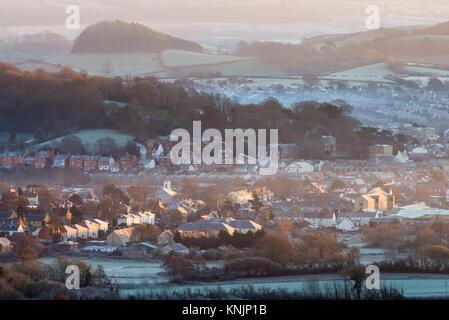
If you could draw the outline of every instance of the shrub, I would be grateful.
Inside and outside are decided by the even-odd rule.
[[[10,285],[3,279],[0,279],[0,300],[16,300],[23,299],[23,294],[21,293]]]

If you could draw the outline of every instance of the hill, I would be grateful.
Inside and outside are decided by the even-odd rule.
[[[41,69],[33,73],[23,71],[11,65],[0,63],[0,87],[2,91],[0,98],[0,127],[3,134],[8,134],[7,149],[12,150],[24,149],[24,138],[32,134],[42,145],[37,146],[72,152],[83,153],[85,148],[96,148],[99,139],[112,138],[118,147],[123,145],[135,137],[141,142],[151,137],[170,134],[175,128],[191,128],[193,120],[201,120],[204,127],[215,128],[222,132],[226,129],[251,127],[268,129],[283,128],[279,132],[279,143],[293,143],[306,146],[301,156],[308,159],[319,159],[328,157],[323,153],[320,143],[322,135],[331,135],[341,142],[342,151],[356,158],[367,157],[368,151],[367,146],[378,143],[395,143],[396,138],[388,133],[379,133],[377,129],[362,130],[360,123],[351,116],[352,107],[344,105],[338,106],[327,103],[309,102],[296,103],[289,109],[283,107],[279,102],[272,98],[256,104],[242,104],[219,94],[211,94],[190,89],[186,90],[177,83],[164,83],[153,77],[128,79],[93,76],[75,72],[69,68],[62,68],[59,73],[49,73]],[[114,108],[109,101],[114,101],[118,106]]]
[[[129,23],[118,20],[112,21],[104,21],[89,26],[75,39],[72,52],[76,53],[83,52],[109,52],[113,53],[122,52],[161,52],[168,49],[175,49],[199,52],[202,52],[202,47],[194,42],[170,36],[153,30],[141,24],[135,23]]]
[[[14,48],[19,51],[23,52],[32,53],[59,52],[69,52],[72,46],[72,42],[64,36],[56,33],[46,31],[39,33],[30,35],[26,34],[18,43],[15,43]]]
[[[76,70],[85,70],[89,72],[89,74],[96,74],[98,75],[105,74],[105,63],[109,64],[110,73],[107,75],[130,76],[136,76],[161,70],[162,68],[159,63],[159,53],[145,52],[122,52],[118,53],[100,52],[78,52],[80,53],[58,54],[50,55],[47,57],[47,61],[53,64],[59,64],[65,66],[69,66]]]
[[[279,66],[288,74],[304,74],[308,73],[323,74],[349,69],[360,66],[385,62],[391,56],[399,56],[414,55],[418,56],[443,55],[449,53],[449,38],[447,34],[449,27],[449,22],[432,26],[412,26],[396,28],[384,28],[348,34],[324,35],[305,40],[300,44],[290,44],[271,42],[254,42],[250,43],[243,41],[238,43],[235,56],[256,57],[266,64]]]
[[[35,60],[28,60],[28,61],[17,63],[14,65],[22,71],[34,72],[39,69],[42,69],[50,73],[56,73],[61,71],[62,67],[61,67],[57,65],[41,61]]]

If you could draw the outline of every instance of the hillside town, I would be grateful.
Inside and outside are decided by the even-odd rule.
[[[268,180],[252,179],[251,174],[255,165],[235,165],[235,172],[246,174],[240,186],[233,185],[228,191],[209,188],[195,194],[201,182],[181,181],[176,187],[167,179],[159,186],[117,186],[110,184],[103,187],[46,185],[10,185],[1,195],[0,229],[2,253],[13,247],[17,234],[27,234],[46,245],[55,244],[66,250],[111,253],[117,251],[155,251],[167,254],[172,251],[188,255],[190,248],[181,243],[180,238],[215,238],[224,233],[230,236],[265,231],[283,233],[286,227],[289,241],[296,245],[305,234],[319,231],[338,234],[343,240],[346,234],[360,234],[364,227],[384,224],[399,223],[409,228],[447,218],[449,214],[449,190],[447,184],[449,162],[439,157],[445,150],[440,138],[435,143],[435,133],[429,130],[406,127],[418,138],[427,138],[409,152],[400,150],[395,156],[392,145],[373,145],[369,147],[369,160],[344,160],[308,161],[290,159],[292,146],[280,144],[280,174]],[[54,154],[49,151],[38,151],[33,158],[30,154],[5,152],[1,157],[3,170],[22,170],[23,165],[38,168],[76,168],[89,171],[133,170],[143,161],[135,157],[126,156],[117,162],[108,157]],[[150,152],[152,162],[162,166],[163,155],[168,145],[161,143]],[[334,137],[324,136],[323,147],[331,154],[335,154],[339,146]]]
[[[126,148],[115,156],[107,156],[103,154],[80,154],[60,153],[47,147],[38,147],[34,138],[27,142],[27,146],[20,151],[12,151],[4,150],[0,155],[0,168],[9,169],[71,169],[94,173],[145,172],[154,172],[163,173],[168,171],[195,175],[202,172],[242,173],[252,173],[265,164],[259,162],[253,166],[247,164],[250,157],[246,154],[234,154],[235,159],[246,164],[225,164],[224,155],[221,164],[188,164],[174,165],[170,159],[170,151],[175,144],[169,136],[160,136],[143,142],[129,142],[127,146],[131,147],[135,154],[126,153]],[[359,167],[368,167],[373,171],[382,171],[384,166],[412,169],[416,164],[425,161],[437,162],[446,159],[449,155],[449,129],[444,132],[438,133],[436,129],[412,124],[404,124],[398,127],[387,129],[396,137],[407,137],[408,142],[396,147],[390,144],[374,144],[368,147],[368,158],[361,161],[352,160],[349,156],[340,150],[340,145],[335,137],[322,135],[319,145],[323,155],[321,161],[315,160],[301,160],[302,148],[296,144],[277,144],[280,171],[287,174],[310,173],[314,171],[320,171],[330,167],[337,168],[347,166],[348,171],[358,171]],[[202,142],[202,147],[206,146],[207,142]],[[194,156],[191,151],[190,160]]]
[[[322,136],[321,147],[328,157],[324,160],[305,160],[296,158],[302,152],[296,144],[278,144],[279,169],[277,175],[265,181],[256,173],[259,164],[172,165],[170,159],[170,150],[174,143],[167,137],[160,137],[135,145],[139,153],[135,155],[125,154],[116,159],[99,155],[62,154],[49,150],[38,150],[34,152],[5,152],[0,155],[1,170],[12,171],[72,169],[93,174],[125,172],[130,175],[143,170],[150,174],[158,168],[169,169],[176,177],[183,176],[174,188],[167,177],[161,185],[122,185],[109,184],[105,185],[5,185],[1,200],[0,229],[2,252],[14,246],[16,234],[27,234],[45,244],[56,244],[67,250],[108,253],[140,249],[167,253],[173,251],[188,254],[189,250],[182,238],[215,238],[224,233],[229,235],[265,232],[286,233],[291,244],[296,245],[305,234],[319,230],[328,233],[337,233],[341,239],[346,239],[345,234],[356,234],[362,240],[364,227],[384,224],[399,223],[411,228],[449,216],[449,190],[446,179],[449,174],[448,147],[449,133],[438,135],[434,129],[415,125],[402,125],[395,133],[411,137],[415,143],[404,145],[404,151],[386,143],[368,146],[368,160],[345,159],[339,152],[339,143],[333,136]],[[232,183],[223,188],[216,186],[227,180]],[[154,177],[162,177],[164,171],[159,171]]]

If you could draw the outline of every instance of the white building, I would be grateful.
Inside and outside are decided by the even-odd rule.
[[[351,231],[355,231],[358,229],[351,220],[347,217],[345,217],[341,222],[336,225],[336,229],[342,231],[346,232]]]
[[[65,168],[67,164],[67,160],[69,157],[69,155],[67,154],[59,154],[55,156],[53,162],[53,167],[61,168]]]
[[[101,157],[98,161],[98,166],[99,170],[104,171],[111,171],[114,163],[115,163],[114,159],[111,157]]]
[[[100,227],[97,223],[87,220],[84,221],[84,225],[88,230],[88,237],[91,238],[98,238],[98,232]]]
[[[156,198],[158,198],[164,203],[168,203],[174,200],[177,194],[178,193],[171,189],[171,183],[169,180],[165,180],[162,188],[155,193]]]
[[[89,234],[89,229],[81,225],[77,224],[76,224],[72,227],[77,231],[77,235],[76,235],[78,238],[87,239]]]
[[[65,225],[63,226],[62,235],[62,239],[66,241],[68,240],[72,240],[76,239],[77,235],[77,230],[69,226]]]
[[[149,170],[154,168],[155,166],[156,165],[154,160],[152,159],[141,159],[138,163],[139,167],[145,170]]]
[[[149,211],[143,211],[145,212],[133,213],[125,214],[121,215],[118,219],[118,225],[120,225],[124,224],[127,226],[131,226],[137,224],[155,224],[155,214],[154,214]]]
[[[134,220],[133,216],[127,214],[123,214],[118,218],[117,223],[119,225],[125,224],[126,226],[130,226],[132,225]]]
[[[335,213],[318,213],[312,212],[314,213],[304,213],[304,220],[305,220],[312,224],[311,227],[314,228],[322,228],[335,227],[336,225],[336,218]]]
[[[420,157],[427,156],[428,154],[428,150],[426,148],[422,147],[417,147],[413,149],[410,154],[415,157]]]
[[[109,224],[109,223],[99,219],[94,219],[91,221],[99,225],[99,230],[106,232],[108,230]]]
[[[288,173],[295,174],[300,174],[313,173],[314,170],[313,165],[303,161],[297,161],[299,162],[294,162],[285,167],[285,171]]]

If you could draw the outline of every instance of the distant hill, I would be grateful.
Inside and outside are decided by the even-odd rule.
[[[19,51],[23,52],[32,53],[55,52],[69,52],[72,46],[72,42],[64,36],[53,32],[46,31],[44,32],[28,35],[24,35],[22,40],[14,44],[14,48]]]
[[[25,71],[30,72],[34,72],[39,69],[42,69],[50,73],[56,73],[61,71],[63,69],[60,66],[46,62],[34,60],[28,60],[28,61],[17,63],[14,65],[22,71],[25,72]]]
[[[405,37],[421,35],[428,35],[426,36],[434,35],[449,36],[449,21],[433,25],[416,25],[387,28],[382,28],[373,30],[354,32],[356,33],[336,34],[329,34],[314,36],[305,40],[304,43],[316,45],[318,47],[323,45],[327,42],[334,42],[336,46],[344,45],[350,42],[359,43],[363,41],[371,41],[377,38],[394,39]]]
[[[244,41],[238,43],[234,55],[248,57],[256,57],[264,63],[280,67],[288,74],[305,74],[309,73],[318,74],[334,73],[338,71],[350,69],[366,65],[371,65],[385,62],[387,58],[394,56],[398,57],[407,56],[440,56],[449,54],[449,21],[432,26],[411,26],[392,28],[383,28],[347,34],[329,34],[306,39],[301,44],[293,44],[263,41],[249,43]],[[441,66],[446,64],[437,63]]]
[[[72,48],[72,52],[159,52],[169,49],[175,49],[193,51],[198,52],[202,52],[202,47],[194,42],[170,36],[153,30],[141,24],[135,23],[129,23],[118,20],[112,21],[104,21],[87,27],[75,40]]]
[[[426,29],[422,30],[423,31],[422,33],[434,34],[439,35],[449,35],[449,20],[448,22],[440,23]]]

